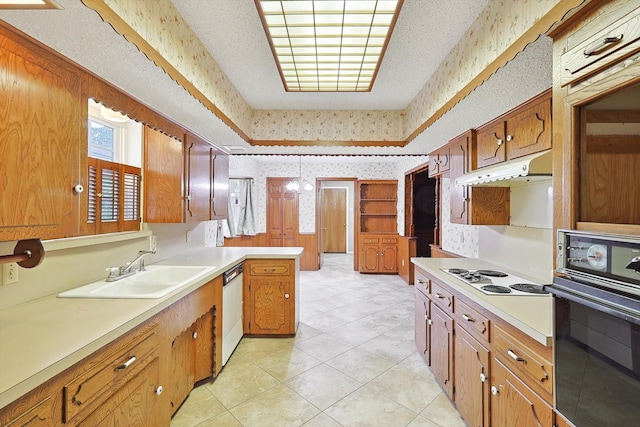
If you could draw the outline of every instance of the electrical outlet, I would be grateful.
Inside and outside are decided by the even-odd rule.
[[[5,285],[13,284],[18,282],[18,267],[17,263],[7,263],[2,266],[2,284]]]
[[[156,252],[156,236],[151,235],[150,237],[149,235],[149,251]]]
[[[186,233],[186,242],[189,243],[191,242],[192,235],[192,231],[191,230],[187,230]]]

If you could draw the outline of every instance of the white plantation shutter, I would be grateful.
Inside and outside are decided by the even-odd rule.
[[[87,222],[91,231],[97,234],[114,232],[139,230],[140,218],[140,185],[141,177],[140,168],[93,158],[88,158],[88,191]]]

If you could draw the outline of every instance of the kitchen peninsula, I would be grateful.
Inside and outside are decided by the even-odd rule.
[[[221,317],[222,273],[234,265],[247,259],[258,259],[266,263],[277,260],[295,260],[294,289],[290,290],[296,310],[295,325],[298,321],[298,305],[299,264],[302,248],[201,248],[164,260],[159,264],[194,266],[216,266],[210,275],[159,299],[65,299],[50,295],[0,311],[0,341],[12,344],[4,346],[0,359],[0,413],[0,421],[3,426],[16,417],[33,416],[33,411],[54,425],[72,417],[76,422],[97,408],[107,411],[114,398],[100,396],[105,385],[110,385],[110,393],[117,393],[116,388],[124,385],[116,378],[120,366],[94,377],[115,376],[101,384],[87,384],[85,388],[93,389],[95,394],[90,398],[99,400],[79,417],[63,402],[71,391],[70,381],[83,375],[94,365],[102,366],[102,362],[95,362],[103,351],[108,355],[122,350],[121,337],[126,337],[132,342],[131,358],[137,354],[140,365],[139,372],[134,370],[137,365],[133,361],[129,372],[123,367],[123,375],[145,374],[153,382],[140,387],[153,387],[159,402],[164,402],[157,412],[163,425],[182,402],[173,398],[175,389],[180,380],[170,376],[181,376],[182,366],[172,364],[173,350],[182,334],[173,339],[172,330],[185,323],[189,338],[197,339],[198,331],[208,331],[199,338],[213,337],[212,341],[196,343],[196,367],[201,357],[205,359],[205,373],[190,377],[198,380],[214,376],[221,370],[219,335]],[[202,315],[210,315],[208,328],[202,326]],[[204,355],[197,353],[199,348],[205,348]],[[193,381],[185,390],[187,394],[193,386]],[[83,401],[78,400],[74,405],[83,405]]]

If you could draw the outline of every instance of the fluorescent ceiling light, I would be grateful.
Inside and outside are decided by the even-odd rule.
[[[55,1],[51,0],[0,0],[0,9],[62,9]]]
[[[404,0],[254,0],[259,13],[286,90],[293,92],[347,91],[352,92],[366,92],[371,90],[400,10]]]

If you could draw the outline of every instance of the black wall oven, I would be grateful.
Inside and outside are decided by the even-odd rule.
[[[589,233],[572,230],[559,230],[558,235],[558,248],[557,267],[552,284],[544,287],[554,295],[555,339],[554,343],[555,365],[555,393],[557,410],[577,427],[611,427],[640,425],[640,237]]]

